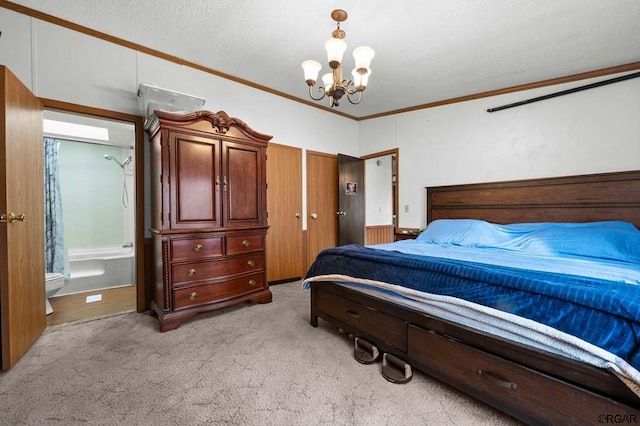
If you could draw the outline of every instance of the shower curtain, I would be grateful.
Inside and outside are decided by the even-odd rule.
[[[54,138],[44,137],[44,186],[45,190],[44,201],[45,243],[45,260],[46,272],[54,272],[61,273],[68,277],[68,269],[66,266],[66,252],[65,247],[62,202],[62,195],[60,186],[59,175],[58,157],[57,153],[58,149],[58,143]]]

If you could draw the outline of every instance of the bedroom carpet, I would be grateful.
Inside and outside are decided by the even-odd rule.
[[[418,372],[409,383],[403,385],[388,383],[380,373],[380,363],[364,365],[353,360],[353,341],[322,320],[318,329],[309,325],[309,294],[298,281],[272,286],[273,302],[265,305],[245,304],[211,313],[201,314],[172,331],[160,334],[156,319],[148,314],[131,313],[88,322],[48,328],[16,366],[0,375],[0,424],[6,425],[375,425],[515,425],[516,421]]]

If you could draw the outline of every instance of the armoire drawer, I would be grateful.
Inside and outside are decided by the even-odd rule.
[[[217,283],[189,287],[176,290],[173,292],[174,298],[174,309],[190,307],[227,299],[261,289],[265,286],[264,279],[264,272],[233,279]]]
[[[405,321],[372,308],[326,292],[318,292],[316,299],[316,310],[323,312],[335,319],[360,331],[364,337],[366,335],[374,336],[385,343],[398,349],[405,352],[407,347],[406,336],[406,327],[407,325]]]
[[[227,255],[232,255],[251,252],[260,251],[264,249],[264,239],[263,234],[252,234],[248,235],[233,235],[227,236]]]
[[[223,255],[222,244],[223,237],[219,236],[214,237],[186,238],[173,238],[170,240],[171,254],[171,261],[182,260],[192,260],[211,257],[218,257]]]
[[[254,254],[246,256],[216,260],[184,263],[182,264],[175,264],[171,266],[171,276],[173,285],[185,284],[225,277],[255,271],[259,271],[264,269],[264,254]]]
[[[530,417],[532,422],[538,422],[542,417],[550,424],[596,424],[599,414],[611,412],[611,401],[594,393],[590,394],[576,388],[572,385],[545,374],[466,345],[461,342],[413,325],[408,326],[408,356],[427,372],[509,413],[518,413],[519,418]],[[590,408],[577,419],[571,412],[571,404]]]

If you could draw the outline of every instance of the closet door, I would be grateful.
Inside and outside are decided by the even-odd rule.
[[[307,262],[306,269],[311,265],[320,251],[326,248],[338,246],[338,222],[337,218],[338,200],[336,188],[338,187],[338,161],[336,155],[307,151],[307,227],[308,237]]]
[[[162,176],[170,182],[168,186],[170,193],[168,197],[163,197],[167,201],[163,207],[169,216],[170,229],[218,228],[222,226],[221,213],[221,195],[225,189],[220,171],[220,140],[175,132],[169,132],[169,143],[170,149],[164,152],[168,155],[169,171],[168,176]]]
[[[0,135],[0,172],[2,176],[0,187],[0,369],[5,370],[13,366],[38,338],[46,326],[45,305],[44,225],[43,212],[44,195],[43,176],[43,121],[42,104],[6,67],[0,66],[0,95],[3,101],[0,105],[0,127],[3,131]]]
[[[303,274],[302,199],[302,149],[270,143],[267,148],[267,202],[269,229],[267,236],[267,278],[269,282],[282,282],[300,278]]]

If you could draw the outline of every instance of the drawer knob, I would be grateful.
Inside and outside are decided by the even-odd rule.
[[[198,252],[200,252],[203,248],[204,247],[200,244],[198,244],[193,247],[193,251],[197,253]]]
[[[256,285],[256,281],[252,279],[248,281],[248,283],[250,287],[254,287]]]
[[[193,292],[188,295],[188,299],[191,301],[195,300],[197,297],[198,296],[196,292]]]
[[[517,384],[510,381],[504,379],[496,375],[485,370],[480,369],[476,371],[478,375],[486,377],[489,381],[500,387],[512,390],[517,390]]]
[[[249,260],[247,263],[247,267],[251,267],[255,266],[255,262],[253,260]]]
[[[242,246],[246,248],[247,248],[251,245],[250,244],[248,240],[243,240],[242,242]]]
[[[192,277],[196,275],[196,269],[191,269],[187,272],[187,276],[189,277]]]

